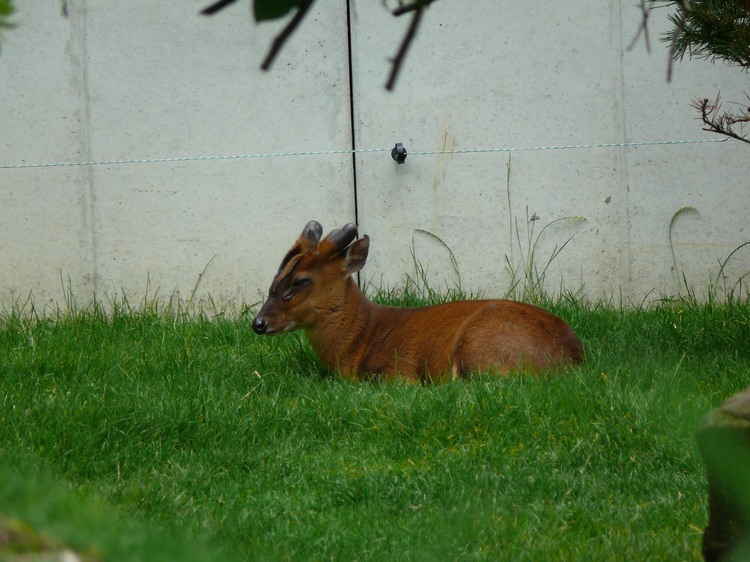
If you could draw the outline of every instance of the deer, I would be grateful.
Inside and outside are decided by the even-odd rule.
[[[367,298],[352,276],[363,268],[368,256],[370,239],[366,234],[358,239],[358,229],[353,223],[334,230],[322,238],[323,227],[315,220],[307,223],[299,237],[283,259],[270,287],[267,298],[252,323],[253,331],[260,335],[277,335],[303,329],[313,349],[325,367],[352,381],[375,379],[397,379],[421,384],[463,378],[473,373],[490,372],[506,375],[512,372],[538,373],[580,363],[583,359],[583,346],[573,329],[560,318],[541,308],[521,302],[508,300],[466,300],[421,307],[399,307],[378,305]]]

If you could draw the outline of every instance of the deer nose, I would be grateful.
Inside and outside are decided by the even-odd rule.
[[[263,335],[262,334],[266,333],[268,326],[267,321],[258,317],[256,317],[252,323],[252,327],[255,333]]]

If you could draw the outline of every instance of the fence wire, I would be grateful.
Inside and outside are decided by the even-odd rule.
[[[392,148],[381,148],[302,151],[239,154],[231,155],[212,155],[154,158],[132,159],[119,159],[73,162],[21,163],[0,163],[0,169],[54,168],[59,167],[122,165],[186,162],[232,160],[265,158],[365,154],[369,153],[390,152]],[[720,143],[735,140],[730,138],[704,139],[642,141],[619,143],[580,144],[520,147],[472,148],[467,149],[412,151],[407,148],[407,156],[423,156],[453,154],[469,154],[572,150],[585,149],[630,148],[645,146]]]

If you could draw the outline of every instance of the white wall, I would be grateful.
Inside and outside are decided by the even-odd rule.
[[[415,227],[435,234],[451,248],[457,260],[464,288],[501,292],[509,285],[505,258],[516,240],[516,219],[523,243],[528,240],[526,214],[540,217],[533,225],[535,233],[557,220],[539,239],[536,258],[541,269],[555,249],[574,237],[550,268],[546,289],[583,290],[592,297],[622,295],[638,302],[646,295],[676,294],[678,286],[667,233],[672,216],[682,207],[694,207],[698,214],[681,214],[673,228],[673,241],[679,269],[702,295],[710,275],[716,274],[718,262],[750,237],[746,228],[750,195],[748,146],[738,142],[724,143],[407,157],[407,164],[396,168],[375,155],[358,157],[360,216],[364,227],[374,235],[369,273],[395,283],[412,262],[409,247],[413,235],[418,259],[427,257],[435,280],[455,277],[444,246],[429,236],[414,235]],[[747,76],[740,71],[694,61],[675,65],[673,83],[666,83],[667,54],[658,37],[667,28],[666,10],[654,10],[650,22],[651,56],[642,41],[626,51],[642,20],[635,2],[579,0],[565,12],[539,3],[437,1],[430,9],[394,96],[379,88],[390,67],[386,58],[371,53],[393,52],[403,30],[395,28],[376,3],[358,4],[360,15],[354,36],[358,48],[355,69],[355,91],[368,93],[356,99],[358,145],[371,146],[398,140],[414,150],[429,150],[623,143],[714,138],[702,131],[690,103],[697,96],[714,96],[720,89],[726,99],[742,100]],[[734,278],[750,270],[749,247],[729,261]],[[518,247],[513,249],[514,266],[520,266]]]
[[[257,64],[271,40],[274,29],[253,26],[246,10],[233,10],[212,18],[199,17],[196,3],[70,1],[68,18],[61,17],[59,3],[37,0],[18,7],[18,27],[7,34],[0,57],[0,96],[6,104],[0,136],[3,163],[71,162],[273,152],[346,147],[351,138],[345,25],[335,4],[323,1],[316,16],[324,25],[307,25],[291,42],[275,72],[264,74]],[[0,300],[5,303],[24,298],[32,290],[38,303],[61,299],[60,271],[80,298],[96,292],[102,299],[123,289],[137,303],[148,287],[166,297],[176,290],[188,299],[205,267],[196,299],[211,295],[217,303],[256,302],[280,258],[277,247],[268,246],[278,239],[284,246],[306,216],[311,214],[329,222],[348,219],[354,215],[351,156],[203,161],[0,170],[0,204],[4,212],[0,232]],[[307,52],[314,45],[325,50],[326,56],[310,63]]]
[[[437,284],[454,283],[454,273],[445,244],[456,257],[464,289],[502,295],[509,283],[506,255],[520,265],[515,226],[525,242],[527,209],[535,235],[552,222],[538,241],[536,259],[541,267],[555,249],[573,237],[549,270],[546,288],[582,289],[593,298],[621,294],[632,300],[678,292],[668,234],[670,222],[680,208],[689,207],[674,223],[673,242],[679,269],[701,294],[723,258],[748,239],[748,149],[741,142],[434,155],[416,154],[433,150],[621,143],[714,138],[701,130],[689,101],[703,95],[742,100],[747,77],[739,71],[692,60],[676,65],[672,84],[665,82],[667,55],[657,36],[666,28],[666,10],[657,10],[651,18],[652,55],[641,42],[626,52],[641,20],[632,2],[577,0],[567,12],[511,2],[439,0],[428,11],[393,94],[382,88],[409,17],[396,22],[379,2],[354,2],[352,35],[353,100],[356,148],[384,148],[402,141],[411,152],[404,165],[396,165],[384,151],[356,155],[357,211],[362,231],[372,236],[371,259],[363,274],[374,283],[392,285],[413,271],[412,250]],[[29,0],[17,7],[17,28],[5,33],[0,56],[0,165],[128,160],[350,149],[352,140],[345,1],[320,0],[268,74],[257,69],[280,23],[255,26],[244,6],[235,6],[209,19],[196,15],[205,3],[68,1],[68,17],[62,16],[59,3]],[[306,221],[315,217],[327,229],[355,220],[354,173],[350,154],[318,155],[0,169],[0,302],[5,309],[33,294],[36,306],[61,302],[67,284],[80,301],[124,292],[137,303],[146,291],[189,298],[198,283],[195,301],[234,306],[259,302],[282,256]],[[742,248],[726,266],[734,279],[750,270],[750,248]]]

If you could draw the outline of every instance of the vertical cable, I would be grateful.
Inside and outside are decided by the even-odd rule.
[[[346,0],[347,31],[348,51],[348,66],[349,88],[350,114],[352,164],[355,216],[355,224],[359,227],[358,189],[357,182],[357,173],[356,150],[356,138],[355,121],[354,98],[353,71],[352,31],[351,4],[351,0]]]
[[[346,0],[348,63],[349,92],[350,110],[351,146],[353,192],[354,204],[355,224],[359,227],[358,186],[357,181],[356,139],[354,97],[353,69],[352,30],[352,8],[351,4],[352,0]],[[361,289],[361,282],[360,273],[358,270],[357,275],[357,284]]]

